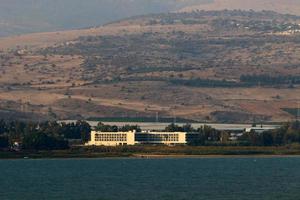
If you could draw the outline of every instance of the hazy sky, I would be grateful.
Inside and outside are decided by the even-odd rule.
[[[200,2],[211,1],[209,0],[0,0],[0,35],[28,32],[58,30],[64,29],[81,28],[99,25],[116,20],[131,16],[144,14],[173,11],[189,5],[191,5],[196,2]]]

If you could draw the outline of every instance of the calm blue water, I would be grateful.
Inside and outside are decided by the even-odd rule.
[[[86,159],[72,160],[6,160],[0,161],[0,200],[41,200],[45,199],[66,200],[165,200],[268,200],[300,200],[300,158],[225,158],[223,159],[111,159],[96,159],[90,160]]]

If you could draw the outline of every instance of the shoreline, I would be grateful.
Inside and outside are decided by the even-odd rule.
[[[171,158],[178,159],[183,159],[187,158],[192,159],[192,158],[199,159],[204,159],[213,158],[211,159],[218,158],[300,158],[300,155],[270,155],[266,154],[256,155],[251,154],[247,155],[206,155],[153,155],[155,154],[150,155],[144,154],[140,154],[142,155],[136,155],[132,158],[151,159],[167,159]]]
[[[62,159],[72,159],[77,158],[81,159],[114,158],[125,158],[148,159],[162,159],[173,158],[177,159],[184,158],[272,158],[295,157],[300,157],[300,145],[290,145],[292,146],[270,147],[261,147],[229,146],[177,146],[173,147],[167,146],[136,146],[100,147],[83,147],[75,146],[69,149],[63,150],[47,150],[33,151],[35,150],[27,151],[10,151],[8,150],[0,151],[0,159],[49,159],[53,158]]]
[[[47,159],[52,160],[67,160],[88,159],[86,160],[93,159],[243,159],[252,158],[256,159],[279,158],[300,158],[300,154],[295,155],[291,154],[285,154],[287,155],[279,154],[263,154],[233,155],[235,154],[229,155],[214,154],[200,155],[188,155],[176,154],[178,155],[172,154],[133,154],[131,155],[106,155],[82,156],[78,155],[70,156],[40,156],[34,155],[30,156],[30,155],[22,157],[23,156],[17,157],[0,157],[0,161],[7,160],[42,160]]]

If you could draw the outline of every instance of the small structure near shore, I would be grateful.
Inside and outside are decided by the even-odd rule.
[[[266,131],[274,130],[276,128],[270,127],[264,127],[260,126],[262,127],[256,127],[246,128],[245,131],[247,133],[255,132],[256,133],[262,133]]]

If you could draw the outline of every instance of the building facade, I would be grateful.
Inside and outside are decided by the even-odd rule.
[[[134,145],[135,143],[135,131],[123,132],[102,132],[92,131],[91,134],[91,139],[86,145],[105,146],[110,146],[129,145]]]
[[[91,134],[91,140],[85,145],[104,146],[114,146],[125,145],[148,144],[154,144],[177,145],[183,145],[187,143],[186,136],[187,132],[150,132],[152,131],[140,132],[133,131],[125,132],[102,132],[92,131]]]
[[[182,132],[151,132],[149,131],[145,132],[135,133],[135,144],[156,144],[175,145],[186,144],[186,134],[188,133]]]

